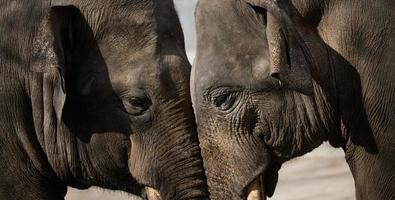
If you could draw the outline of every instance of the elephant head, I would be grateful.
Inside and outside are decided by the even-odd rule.
[[[207,195],[204,173],[189,90],[190,65],[185,54],[182,30],[172,0],[154,1],[149,0],[139,1],[52,1],[50,14],[42,16],[41,23],[34,38],[31,84],[31,94],[35,129],[40,147],[48,160],[49,167],[62,184],[84,189],[93,185],[113,189],[118,189],[140,195],[143,189],[147,188],[147,198],[151,197],[150,193],[158,193],[161,199],[205,199]]]
[[[200,0],[196,12],[197,42],[198,42],[196,59],[193,67],[191,85],[193,103],[197,120],[200,144],[208,181],[209,189],[212,199],[254,199],[254,196],[270,197],[274,192],[278,176],[278,171],[283,162],[310,151],[328,139],[336,145],[337,138],[328,138],[328,132],[338,130],[337,116],[334,107],[334,97],[329,95],[334,87],[325,80],[331,77],[331,70],[321,71],[318,76],[316,65],[328,70],[326,61],[326,46],[321,42],[312,28],[302,23],[302,18],[289,1],[259,0],[220,0],[214,1]]]

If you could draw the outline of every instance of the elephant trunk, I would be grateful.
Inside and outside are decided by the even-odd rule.
[[[187,199],[206,199],[208,194],[202,159],[200,151],[196,128],[192,111],[192,107],[190,110],[180,109],[171,109],[164,115],[167,115],[166,125],[161,126],[162,130],[167,133],[165,137],[167,141],[165,142],[166,146],[162,146],[159,151],[161,154],[158,160],[159,168],[158,166],[159,178],[161,180],[166,180],[165,182],[161,182],[159,190],[165,199],[176,199],[180,200]],[[185,116],[185,115],[190,116],[187,118],[179,116]],[[184,111],[190,111],[187,113]],[[190,119],[192,116],[193,120]],[[185,105],[180,107],[185,107]]]
[[[208,193],[204,169],[198,140],[196,127],[192,107],[188,101],[180,100],[177,102],[162,103],[161,114],[157,120],[156,128],[157,132],[149,135],[145,135],[140,137],[150,137],[152,138],[143,140],[136,136],[132,136],[132,147],[131,156],[138,155],[138,157],[132,158],[135,162],[130,165],[131,172],[141,183],[156,190],[146,189],[147,196],[150,200],[155,199],[171,200],[172,199],[182,200],[187,199],[208,199]]]
[[[171,180],[161,183],[160,186],[159,192],[164,199],[190,200],[194,199],[198,200],[203,199],[208,199],[208,194],[207,190],[206,181],[204,177],[204,173],[200,164],[196,161],[190,161],[194,159],[192,157],[189,161],[188,159],[181,161],[179,165],[174,167],[169,167],[169,171],[162,174],[166,174],[171,173],[171,175],[166,178]],[[192,164],[185,164],[190,163]]]

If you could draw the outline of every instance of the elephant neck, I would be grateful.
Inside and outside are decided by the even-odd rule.
[[[341,117],[339,101],[341,101],[339,98],[339,87],[340,89],[336,68],[336,63],[333,59],[330,48],[326,44],[322,42],[325,50],[325,54],[323,61],[326,63],[320,63],[320,65],[316,66],[314,78],[315,82],[315,90],[314,92],[319,111],[321,113],[323,121],[325,121],[327,139],[333,147],[340,147],[344,148],[346,144],[347,138],[341,131]]]

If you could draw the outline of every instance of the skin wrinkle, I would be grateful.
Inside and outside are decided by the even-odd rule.
[[[363,85],[364,89],[363,88],[364,93],[368,93],[363,97],[365,98],[367,97],[371,102],[369,102],[365,99],[364,100],[367,109],[375,110],[374,108],[378,107],[379,105],[383,105],[383,99],[393,99],[393,90],[387,90],[384,94],[382,89],[382,87],[374,89],[368,89],[376,84],[370,84],[370,87]],[[367,111],[371,117],[371,125],[373,129],[377,130],[378,133],[384,133],[389,130],[392,125],[383,123],[376,119],[391,119],[392,117],[388,112],[381,110],[382,114],[378,110],[371,112]],[[367,66],[363,68],[361,69],[370,69],[366,67],[369,66],[376,65],[377,61],[368,61],[371,63],[362,63],[366,61],[365,56],[359,56],[359,52],[355,52],[350,49],[346,51],[347,49],[338,48],[343,54],[349,56],[348,59],[355,65]],[[348,151],[347,155],[350,165],[355,165],[351,163],[368,162],[370,161],[363,159],[367,159],[359,155],[358,147],[354,148],[350,139],[348,147]],[[369,70],[369,75],[364,78],[368,81],[372,83],[371,78],[378,76],[377,74],[382,67],[376,66]],[[355,125],[359,124],[358,122],[361,118],[359,113],[356,113],[357,116],[355,120],[351,123]],[[382,78],[378,80],[388,80],[387,76],[389,76],[393,73],[387,73],[380,75]],[[379,142],[385,140],[390,141],[389,137],[382,134],[382,136],[377,138],[381,140]],[[344,132],[349,134],[355,131],[351,128],[344,128]],[[360,21],[361,22],[355,23],[355,30],[364,29],[364,27],[359,28],[358,24],[364,22]],[[373,48],[367,46],[362,49],[369,52]],[[384,66],[387,61],[383,58],[380,63]],[[370,36],[376,31],[380,32],[380,30],[371,30]],[[349,45],[349,41],[344,41],[344,45]],[[376,99],[381,99],[379,103],[374,103]],[[385,52],[391,52],[390,48],[386,51],[384,47],[383,50]],[[374,95],[366,91],[375,91]],[[359,39],[361,36],[362,31],[359,31]],[[382,56],[376,55],[377,60]],[[376,4],[372,4],[372,8],[374,8]],[[390,25],[386,25],[383,27],[391,27]],[[361,70],[360,73],[364,73],[365,70]],[[358,176],[359,174],[354,173],[354,176]],[[379,21],[374,23],[377,24],[381,22]],[[345,34],[344,38],[348,36]],[[371,38],[376,38],[374,37],[368,37]],[[362,187],[367,187],[365,186],[359,186]]]
[[[12,123],[6,123],[7,125],[5,127],[5,123],[2,119],[0,125],[1,129],[10,127],[7,129],[11,131],[5,133],[5,138],[8,140],[7,144],[2,143],[1,148],[3,150],[10,153],[10,160],[20,160],[19,154],[26,156],[30,154],[34,155],[40,155],[41,151],[37,151],[37,154],[27,150],[26,148],[29,148],[30,142],[23,134],[30,130],[33,130],[33,128],[29,129],[24,129],[24,121],[29,121],[28,112],[16,112],[10,113],[6,111],[9,109],[13,109],[18,110],[14,106],[21,108],[25,106],[25,99],[18,97],[18,89],[23,88],[22,83],[18,80],[19,83],[17,85],[13,85],[16,90],[9,92],[5,93],[7,88],[12,85],[15,80],[2,79],[0,94],[7,94],[7,96],[1,95],[4,99],[11,98],[13,103],[14,104],[10,104],[6,101],[0,105],[0,109],[4,115],[0,118],[4,117],[8,119],[22,119],[22,121],[16,121]],[[29,161],[31,160],[25,160],[21,162],[30,166],[30,168],[20,171],[15,170],[19,165],[4,166],[4,163],[0,165],[4,172],[8,174],[12,174],[16,176],[21,179],[28,177],[22,172],[30,172],[36,170],[34,169],[46,168],[46,165],[40,165],[40,163],[36,162],[38,160]],[[52,175],[50,170],[46,169],[43,173],[30,176],[28,180],[30,184],[41,184],[44,182],[39,182],[38,176],[43,175]],[[45,195],[34,194],[39,198],[45,198]],[[4,154],[0,154],[2,160],[5,160]],[[20,188],[20,185],[17,184],[12,186],[15,187]],[[20,139],[20,141],[13,139],[15,136]],[[28,188],[24,188],[27,192],[32,191]],[[35,140],[32,140],[34,145]],[[10,144],[13,146],[6,146]],[[3,181],[7,180],[5,177]],[[30,122],[28,126],[31,126]],[[3,183],[0,185],[4,185],[4,181]]]
[[[312,77],[313,95],[307,96],[294,91],[286,84],[274,89],[249,91],[253,88],[267,88],[270,81],[261,81],[270,78],[268,74],[257,76],[253,75],[256,71],[252,66],[256,65],[266,71],[269,66],[256,64],[249,55],[260,55],[264,58],[268,57],[265,37],[269,37],[261,27],[263,22],[257,23],[251,13],[259,12],[241,1],[210,0],[200,0],[196,10],[198,48],[191,80],[194,87],[192,93],[202,149],[212,199],[240,199],[236,191],[241,189],[239,179],[252,177],[252,173],[240,173],[247,163],[247,158],[240,161],[240,166],[226,165],[236,157],[255,156],[243,141],[250,134],[242,134],[249,125],[244,119],[250,114],[241,110],[253,104],[252,108],[257,110],[259,121],[254,129],[262,133],[267,148],[277,156],[273,161],[283,162],[297,156],[303,155],[328,140],[334,147],[341,147],[345,150],[346,158],[355,179],[357,195],[357,199],[386,199],[395,195],[391,192],[383,193],[383,191],[391,191],[391,183],[382,180],[395,180],[388,172],[393,170],[390,147],[394,146],[390,130],[394,127],[391,103],[395,98],[395,88],[384,82],[391,82],[395,71],[391,69],[393,47],[391,40],[393,32],[390,12],[394,5],[392,1],[381,0],[372,2],[351,0],[347,1],[293,0],[287,11],[306,45],[315,60],[309,71]],[[221,103],[211,103],[209,98],[203,97],[220,86],[229,88],[238,87],[240,96],[246,94],[254,100],[238,102],[231,109],[224,111],[228,115],[221,115],[216,111]],[[232,171],[238,178],[225,176],[223,181],[217,178]],[[222,197],[220,191],[230,194]],[[301,61],[301,65],[312,64]],[[262,154],[267,152],[262,147]],[[256,167],[265,164],[260,162]],[[361,16],[361,11],[367,12]],[[234,167],[229,170],[224,167]],[[199,127],[206,126],[205,130]]]
[[[42,0],[33,5],[28,2],[22,7],[22,15],[9,15],[23,17],[10,20],[0,13],[1,25],[11,21],[18,27],[18,23],[22,22],[23,31],[15,29],[16,37],[15,42],[21,49],[9,48],[8,41],[0,40],[1,53],[0,68],[2,77],[0,82],[9,82],[9,87],[0,83],[0,97],[3,102],[14,102],[15,109],[9,106],[0,117],[0,127],[3,132],[9,133],[18,132],[13,136],[0,134],[0,143],[5,140],[10,144],[1,147],[0,155],[2,159],[9,159],[5,152],[13,153],[15,157],[10,163],[0,163],[2,177],[6,179],[0,183],[0,199],[63,199],[68,185],[82,189],[93,185],[114,189],[120,189],[136,194],[141,194],[141,187],[147,185],[159,190],[163,199],[207,199],[207,190],[191,103],[188,82],[190,66],[186,58],[180,24],[171,1],[157,1],[141,0],[132,2],[103,0],[97,1],[60,0],[51,2]],[[145,90],[153,105],[142,116],[132,116],[125,112],[125,106],[117,91],[133,91],[138,89]],[[3,126],[4,118],[11,110],[24,113],[31,106],[32,114],[26,120],[34,124],[34,128],[28,129],[29,124],[17,119],[8,123],[17,127]],[[67,93],[67,99],[63,110],[60,105],[58,88]],[[49,5],[41,6],[41,2],[52,3],[52,15],[48,16]],[[19,174],[10,173],[5,176],[3,172],[14,167]],[[5,94],[10,94],[11,90],[17,94],[8,100]],[[61,76],[64,76],[65,88],[60,88]],[[25,97],[23,105],[19,105],[14,101]],[[34,45],[27,45],[35,41],[36,51],[28,51]],[[26,130],[36,130],[34,135],[30,135]],[[22,196],[17,192],[22,189],[27,192]],[[50,22],[37,27],[44,19]],[[19,96],[26,90],[29,97]],[[32,152],[36,149],[37,153],[29,155],[22,152]],[[137,82],[131,81],[132,77],[140,77]],[[17,87],[22,82],[27,89]],[[54,108],[58,108],[64,114],[59,114]],[[171,36],[161,37],[157,34],[166,34]],[[15,186],[8,189],[6,183]],[[0,110],[4,110],[4,105],[0,104]],[[163,145],[166,139],[169,145]],[[9,28],[4,35],[9,35]],[[11,49],[3,51],[3,47]],[[4,61],[2,56],[8,56]],[[10,82],[7,77],[13,77]],[[128,92],[134,95],[138,93]]]
[[[182,119],[174,118],[178,112],[184,112],[182,104],[186,104],[185,98],[188,97],[183,89],[181,92],[177,92],[177,94],[184,98],[177,99],[173,102],[163,102],[160,104],[164,105],[165,109],[163,112],[163,116],[159,116],[159,118],[165,118],[167,123],[160,123],[159,128],[164,133],[168,132],[173,133],[174,136],[165,137],[165,139],[159,142],[164,143],[172,144],[170,149],[166,148],[155,150],[161,152],[166,152],[162,156],[158,158],[160,163],[162,159],[166,163],[158,168],[158,174],[164,175],[170,173],[175,175],[167,178],[169,182],[174,182],[177,184],[182,180],[181,177],[185,175],[185,181],[190,180],[194,176],[202,171],[198,172],[194,172],[183,168],[189,165],[181,165],[186,162],[191,162],[187,160],[197,158],[194,155],[199,152],[199,149],[195,147],[190,148],[189,146],[184,146],[189,143],[190,138],[181,137],[176,135],[182,134],[184,130],[189,128],[184,126],[180,126],[177,124],[187,124],[188,122],[186,118]],[[175,196],[170,198],[180,199],[187,198],[188,195],[192,195],[199,198],[200,193],[193,192],[193,193],[185,191],[183,194],[177,194],[182,196]],[[185,156],[190,158],[184,161],[177,159],[179,150],[184,151]],[[185,154],[186,147],[191,150],[191,154]],[[179,185],[179,189],[183,188],[187,189],[192,187],[184,187],[183,185]],[[204,182],[197,182],[191,185],[201,184]],[[161,183],[164,187],[169,183],[167,182],[165,183]],[[177,140],[171,139],[173,138],[178,138]],[[187,175],[192,172],[194,174]],[[177,171],[177,174],[172,172]],[[171,160],[168,158],[174,158]],[[199,162],[194,164],[199,164]],[[173,143],[177,142],[177,144]]]

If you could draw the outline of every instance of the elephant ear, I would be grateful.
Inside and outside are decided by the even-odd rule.
[[[267,10],[267,36],[271,66],[271,73],[272,77],[279,79],[283,85],[290,89],[295,90],[304,94],[309,95],[313,94],[313,85],[312,76],[310,70],[314,62],[309,49],[300,35],[302,28],[298,26],[297,27],[288,14],[289,10],[289,0],[244,0],[251,5],[263,8]]]
[[[38,27],[34,38],[32,55],[31,70],[42,74],[42,88],[44,116],[44,132],[54,132],[51,127],[56,123],[58,131],[60,126],[63,108],[66,100],[66,91],[65,76],[71,61],[71,56],[70,56],[73,46],[73,36],[72,31],[73,25],[72,20],[72,16],[76,7],[70,6],[55,6],[50,8],[50,12],[43,16]]]

